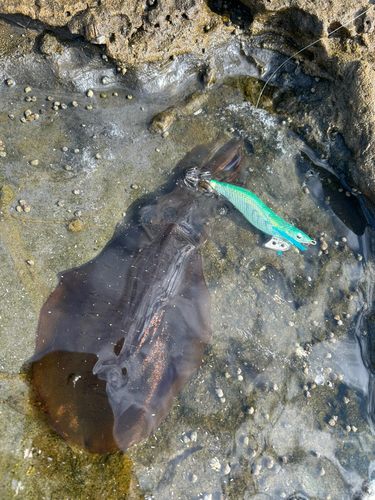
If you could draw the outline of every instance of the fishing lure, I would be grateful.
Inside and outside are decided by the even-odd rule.
[[[266,204],[250,191],[241,187],[221,182],[211,179],[208,183],[211,188],[231,202],[242,214],[250,223],[264,233],[272,236],[271,240],[264,246],[282,251],[288,250],[292,245],[296,246],[299,250],[307,250],[304,245],[315,244],[317,242],[294,226],[283,219],[272,211]]]

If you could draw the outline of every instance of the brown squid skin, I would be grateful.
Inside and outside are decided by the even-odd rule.
[[[142,440],[155,430],[167,415],[179,390],[189,381],[201,364],[204,348],[211,337],[210,318],[210,298],[203,274],[201,258],[198,248],[207,239],[209,232],[208,221],[216,211],[217,199],[197,189],[189,189],[181,180],[172,192],[160,197],[155,204],[143,208],[141,222],[123,230],[96,258],[80,268],[62,273],[58,285],[41,310],[35,354],[32,359],[33,380],[42,402],[55,428],[67,442],[93,453],[103,454],[125,449]],[[233,179],[241,169],[243,162],[241,141],[232,140],[213,156],[209,147],[199,146],[186,155],[179,165],[182,173],[191,166],[210,171],[216,178]]]

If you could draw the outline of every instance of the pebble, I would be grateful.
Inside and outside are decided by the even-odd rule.
[[[118,95],[117,91],[116,93],[115,91],[112,95],[115,97],[119,96]]]
[[[6,157],[6,152],[4,151],[0,151],[0,157]]]
[[[308,188],[306,186],[305,188],[304,186],[303,191],[305,194],[309,194],[310,192]]]
[[[58,207],[64,207],[64,202],[60,201],[58,201],[57,204]]]
[[[29,205],[25,204],[24,203],[23,208],[22,206],[24,212],[29,213],[31,209],[31,207]]]
[[[358,429],[354,426],[352,426],[352,430],[354,433],[357,432]]]
[[[274,465],[274,461],[271,457],[268,461],[267,459],[267,467],[268,469],[272,469]]]
[[[348,433],[349,432],[351,431],[351,426],[350,425],[346,425],[346,429]]]
[[[80,194],[80,190],[79,189],[75,189],[74,191],[73,189],[73,194],[78,195]]]
[[[161,136],[163,137],[161,138],[165,138],[169,136],[169,132],[168,131],[164,131],[166,132],[163,132]]]
[[[288,324],[290,327],[293,327],[295,323],[293,321],[289,321]]]
[[[221,465],[218,459],[215,456],[210,462],[210,466],[213,470],[220,471],[221,469]]]
[[[67,152],[68,150],[69,149],[65,146],[60,149],[64,152]]]
[[[26,263],[30,266],[34,266],[35,263],[34,260],[30,259],[25,261],[27,262]]]
[[[223,390],[219,388],[215,390],[216,393],[219,398],[222,398],[224,395],[223,391],[221,391]]]
[[[14,85],[14,80],[10,79],[7,79],[6,82],[7,85],[10,86]]]
[[[237,379],[240,381],[243,381],[243,376],[242,375],[238,375]]]
[[[72,103],[71,103],[73,107],[78,107],[78,103],[76,101],[72,101]]]
[[[253,475],[258,476],[260,474],[261,470],[261,465],[257,464],[253,466],[252,471],[251,471]]]
[[[101,98],[105,98],[108,96],[104,93],[101,93],[100,96]]]
[[[82,216],[82,212],[79,210],[75,212],[74,211],[74,215],[77,217],[78,217]]]
[[[231,471],[231,468],[229,464],[226,464],[225,468],[224,469],[224,475],[228,475]]]
[[[326,241],[322,241],[320,247],[322,251],[323,251],[327,250],[328,246],[327,242]]]
[[[81,151],[77,148],[72,151],[76,154],[77,154]]]
[[[191,482],[195,483],[197,480],[198,479],[197,475],[193,474],[191,476]]]
[[[327,357],[328,359],[332,357],[332,354],[331,353],[327,353],[326,355],[326,359]]]
[[[335,426],[336,422],[332,417],[328,422],[330,426]]]
[[[52,96],[48,96],[47,99],[47,100],[51,102],[52,100],[53,102],[53,97]]]
[[[197,432],[195,431],[193,431],[190,436],[190,438],[192,442],[196,442],[197,440]]]
[[[19,205],[17,205],[15,209],[16,209],[17,212],[21,212],[22,211],[22,207]]]
[[[134,97],[130,94],[129,94],[125,97],[130,100]]]
[[[60,107],[63,109],[67,109],[67,105],[65,103],[61,103]]]
[[[345,404],[347,404],[351,401],[346,397],[344,397],[343,400]]]
[[[34,166],[36,166],[40,163],[39,162],[37,159],[35,160],[30,161],[30,164]]]
[[[95,156],[96,159],[101,159],[101,156],[98,152]]]
[[[136,184],[131,184],[131,189],[137,190],[138,189],[138,185]]]
[[[110,80],[111,81],[109,77],[107,76],[103,76],[101,80],[101,82],[103,85],[107,85],[110,84]]]
[[[66,171],[71,171],[72,169],[73,168],[69,165],[65,165],[64,168]]]
[[[86,108],[87,110],[91,110],[94,108],[90,105],[87,105]]]
[[[29,93],[31,90],[31,88],[30,87],[26,87],[24,90],[25,93]]]
[[[127,69],[126,68],[122,68],[121,71],[122,74],[124,75],[127,71]]]
[[[185,434],[183,437],[183,441],[186,445],[187,444],[190,442],[190,438]]]
[[[255,410],[253,409],[255,408],[251,407],[248,409],[248,413],[251,414],[253,414]]]
[[[249,438],[246,436],[243,441],[244,445],[247,446],[249,445]]]
[[[363,257],[361,256],[363,255],[357,254],[357,259],[358,261],[362,261]]]
[[[324,468],[320,468],[319,471],[318,470],[320,476],[324,476],[325,474],[325,472]]]
[[[94,93],[91,89],[86,92],[87,97],[91,97],[90,98],[94,96]]]

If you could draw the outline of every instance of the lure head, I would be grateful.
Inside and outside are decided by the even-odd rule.
[[[277,227],[273,226],[274,232],[273,236],[284,241],[292,244],[300,250],[306,250],[305,245],[315,245],[316,241],[298,229],[291,225],[286,226],[281,229]],[[282,252],[283,250],[281,247],[280,249]],[[286,250],[290,247],[283,249]]]
[[[294,228],[290,230],[290,236],[296,241],[301,244],[306,245],[315,245],[317,241],[313,239],[298,229]],[[288,230],[286,232],[288,235]]]

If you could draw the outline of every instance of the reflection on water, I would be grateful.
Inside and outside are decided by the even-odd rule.
[[[156,104],[120,96],[94,101],[94,110],[85,110],[87,97],[54,95],[61,103],[81,99],[80,106],[56,113],[48,103],[39,122],[1,124],[8,162],[2,162],[1,183],[15,193],[3,211],[1,242],[1,274],[4,290],[2,320],[3,381],[1,430],[6,439],[2,463],[5,499],[17,493],[28,497],[119,498],[130,492],[132,498],[231,499],[335,499],[372,498],[374,494],[374,438],[367,412],[373,410],[374,346],[371,310],[373,271],[371,248],[373,229],[366,225],[355,193],[342,186],[311,152],[282,124],[263,111],[255,110],[235,88],[222,86],[213,91],[199,113],[176,121],[167,138],[149,135],[146,125],[158,110]],[[27,404],[28,388],[17,373],[33,351],[40,307],[56,285],[56,272],[78,266],[95,257],[108,241],[123,211],[140,196],[165,184],[176,162],[195,145],[212,141],[219,134],[244,138],[246,163],[245,185],[274,211],[319,242],[301,253],[292,249],[280,256],[264,247],[265,238],[224,200],[219,215],[210,222],[210,237],[202,248],[204,274],[210,290],[213,339],[206,349],[202,367],[180,394],[168,417],[151,437],[125,452],[100,458],[70,448],[50,428],[31,390],[31,404]],[[3,105],[2,113],[23,114],[22,90],[13,87]],[[78,233],[67,232],[65,225],[78,212],[84,229]],[[16,212],[21,200],[31,205],[30,213]],[[45,104],[46,92],[34,91],[38,101]],[[38,167],[29,163],[38,158]],[[32,258],[34,266],[24,264]]]

